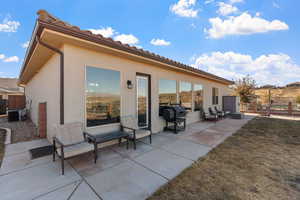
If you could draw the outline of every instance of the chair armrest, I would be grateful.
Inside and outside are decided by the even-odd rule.
[[[128,129],[134,131],[136,131],[136,129],[129,127],[121,125],[122,128],[124,129]]]
[[[88,138],[89,139],[92,141],[95,141],[96,140],[95,136],[89,133],[85,132],[83,132],[84,138],[86,142]]]
[[[54,136],[53,138],[53,142],[54,141],[56,142],[53,144],[57,143],[61,146],[64,147],[65,146],[59,139]]]

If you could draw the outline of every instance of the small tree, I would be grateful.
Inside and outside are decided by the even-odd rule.
[[[254,90],[256,86],[256,83],[254,79],[253,79],[248,75],[245,77],[240,79],[235,82],[235,95],[239,96],[242,103],[250,103],[251,99],[254,95]]]

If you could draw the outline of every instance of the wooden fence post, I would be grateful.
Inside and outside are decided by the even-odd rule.
[[[288,105],[288,114],[291,115],[292,115],[292,102],[289,102]]]

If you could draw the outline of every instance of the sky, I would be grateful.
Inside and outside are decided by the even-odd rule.
[[[300,81],[300,11],[300,0],[162,0],[76,0],[45,0],[41,1],[33,0],[10,0],[1,2],[0,13],[0,77],[18,77],[34,26],[37,17],[36,12],[40,9],[44,9],[53,15],[83,29],[88,29],[95,33],[99,33],[107,37],[111,37],[116,40],[148,50],[158,54],[209,72],[231,80],[236,80],[248,75],[255,79],[258,85],[272,84],[273,85],[282,86],[291,82]]]

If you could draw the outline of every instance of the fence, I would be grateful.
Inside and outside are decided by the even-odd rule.
[[[21,109],[25,108],[26,104],[26,99],[24,95],[9,95],[8,98],[8,109],[11,110],[17,109]]]
[[[292,104],[291,102],[286,104],[273,103],[271,104],[260,104],[255,102],[244,104],[242,102],[240,107],[242,112],[259,113],[264,114],[268,113],[269,114],[288,115],[300,115],[300,104]]]

